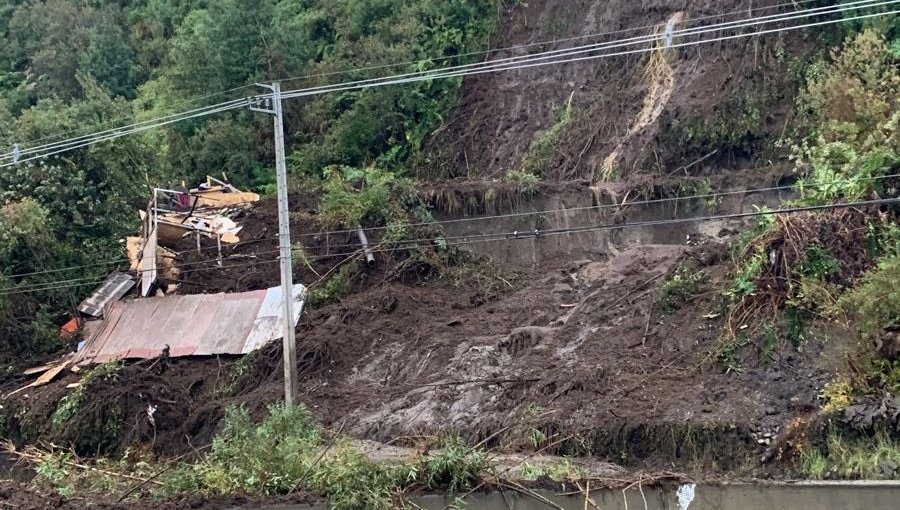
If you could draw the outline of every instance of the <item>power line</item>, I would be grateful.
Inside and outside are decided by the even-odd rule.
[[[900,198],[878,199],[843,203],[806,206],[707,216],[628,222],[617,224],[599,224],[557,229],[548,229],[522,235],[507,231],[490,234],[479,234],[477,239],[466,239],[455,242],[443,242],[438,238],[425,239],[431,242],[431,246],[447,248],[481,243],[502,241],[506,242],[527,239],[539,239],[545,237],[576,234],[609,230],[623,230],[633,228],[690,223],[732,219],[738,219],[783,214],[791,214],[845,208],[853,208],[887,204],[900,203]],[[88,283],[75,283],[71,285],[61,285],[65,282],[53,282],[62,284],[33,289],[9,287],[0,289],[0,296],[19,293],[39,292],[86,285]],[[353,251],[308,257],[309,260],[326,260],[338,257],[349,257],[363,253],[362,248]],[[418,245],[408,245],[388,248],[377,248],[370,250],[370,253],[388,253],[411,250],[421,247]],[[228,266],[208,268],[204,267],[180,271],[178,275],[201,271],[220,269],[246,268],[248,264],[235,264]],[[252,265],[275,263],[278,259],[266,261],[254,261]],[[93,283],[103,282],[104,278]]]
[[[30,140],[19,142],[19,145],[30,151],[38,147],[30,145],[36,143],[45,141],[80,132],[83,133],[90,130],[85,128],[79,129],[76,128],[63,132],[53,134]],[[243,89],[252,87],[251,83],[223,91],[212,93],[175,102],[174,104],[179,106],[192,104],[208,98],[222,96]],[[121,116],[102,122],[102,125],[109,125],[115,123],[132,119],[133,115]],[[7,159],[11,157],[10,153],[0,154],[0,159]],[[164,118],[175,115],[179,115],[179,113],[175,113],[160,118]],[[211,108],[218,105],[210,105],[202,108]],[[122,128],[110,128],[109,131]],[[91,134],[81,136],[84,137],[90,136]],[[220,105],[225,103],[217,103]]]
[[[599,49],[596,44],[583,47],[570,48],[565,50],[553,50],[557,53],[551,57],[545,56],[531,56],[521,57],[518,61],[500,64],[487,63],[479,67],[447,72],[441,70],[400,78],[377,79],[288,91],[284,92],[282,97],[286,99],[318,95],[335,92],[364,89],[383,86],[411,83],[436,79],[459,77],[553,65],[652,52],[658,50],[652,47],[564,59],[558,58],[568,56],[595,52],[601,50],[613,49],[620,46],[606,46]],[[672,44],[664,49],[674,49],[730,40],[821,26],[899,13],[900,9],[888,12],[876,13],[765,30],[759,30],[751,33],[730,35],[684,43]],[[764,22],[771,23],[812,16],[818,16],[843,12],[852,9],[842,8],[826,13],[820,12],[813,14]],[[859,7],[866,8],[894,4],[900,0],[893,0]],[[656,36],[645,41],[631,42],[622,46],[658,41],[661,36]],[[714,28],[688,35],[695,35],[721,30]],[[761,24],[757,22],[752,22],[745,25],[730,28],[735,29]],[[541,62],[549,58],[556,59]],[[267,96],[257,96],[263,99]]]
[[[544,46],[577,40],[581,40],[658,28],[660,24],[655,24],[572,37],[547,40],[540,42],[469,52],[455,55],[439,56],[418,60],[357,68],[285,78],[279,81],[286,82],[382,69],[418,64],[436,62],[486,54],[518,50],[533,47]],[[797,0],[770,6],[752,8],[752,4],[746,9],[688,19],[678,23],[683,25],[714,18],[725,18],[746,12],[775,10],[784,7],[794,7],[812,2],[817,0]],[[178,102],[179,105],[195,103],[203,99],[224,95],[239,90],[251,87],[253,84],[246,84],[220,92],[212,93]],[[24,146],[84,130],[75,129],[47,136],[19,143]],[[0,154],[0,159],[10,158],[10,154]],[[38,147],[25,147],[29,152]],[[129,117],[119,117],[123,121]]]
[[[214,108],[204,108],[188,115],[180,114],[169,116],[164,120],[156,119],[134,124],[124,129],[117,128],[104,132],[92,138],[83,137],[62,142],[53,147],[49,148],[49,152],[41,152],[31,157],[0,165],[3,168],[47,157],[80,148],[86,147],[100,142],[107,141],[138,133],[159,127],[195,118],[199,118],[218,113],[244,107],[247,103],[246,98],[219,105]]]
[[[115,133],[150,124],[206,111],[217,109],[221,107],[237,103],[243,105],[245,98],[238,99],[176,113],[161,117],[133,123],[128,125],[115,127],[81,136],[71,138],[56,142],[21,149],[19,153],[22,156],[34,153],[41,152],[71,145],[102,136]],[[9,154],[2,154],[0,159],[9,159],[13,156]]]
[[[653,35],[626,41],[615,41],[601,45],[590,45],[579,48],[572,48],[528,56],[507,58],[476,65],[450,67],[445,69],[408,74],[291,91],[284,93],[283,98],[301,97],[345,90],[352,90],[396,84],[509,70],[648,52],[655,49],[650,48],[561,60],[538,62],[533,61],[591,52],[634,44],[658,41],[661,35]],[[245,106],[250,98],[246,98],[204,108],[191,115],[175,114],[162,121],[151,120],[133,125],[137,127],[122,131],[123,128],[108,130],[93,138],[87,136],[54,144],[52,148],[56,150],[45,152],[18,162],[25,162],[59,153],[180,121],[213,114]],[[896,3],[900,0],[887,1],[875,3],[871,0],[865,0],[837,6],[809,9],[791,13],[754,18],[694,29],[676,30],[679,36],[698,35],[726,28],[736,29],[760,24],[794,20],[806,17],[845,12],[849,10],[877,7]],[[891,11],[789,27],[678,44],[669,46],[675,48],[810,27],[896,13],[900,11]],[[271,95],[259,95],[255,99],[265,99]],[[4,163],[1,168],[17,163]]]
[[[443,61],[473,56],[511,51],[572,41],[589,39],[606,36],[658,28],[660,24],[653,24],[579,36],[555,39],[538,42],[464,53],[455,55],[439,56],[424,59],[357,68],[352,68],[329,72],[311,74],[281,79],[280,81],[286,82],[354,73],[419,64]],[[785,7],[796,7],[802,4],[806,4],[817,0],[797,0],[770,6],[752,8],[752,2],[748,9],[737,10],[726,13],[710,15],[688,19],[678,23],[683,25],[714,18],[726,18],[746,12],[775,10]],[[175,104],[182,105],[195,103],[203,99],[224,95],[236,91],[251,87],[251,83],[234,88],[181,101]],[[77,132],[84,132],[84,129],[75,129],[18,143],[26,150],[31,151],[37,148],[28,145]],[[0,159],[11,158],[11,154],[0,154]],[[125,120],[130,117],[123,116],[115,120]],[[217,105],[212,105],[205,108],[210,108]],[[114,121],[107,121],[107,125]]]
[[[296,81],[376,70],[443,61],[463,58],[473,56],[501,53],[542,46],[547,46],[564,42],[568,42],[653,29],[658,29],[664,22],[647,25],[585,35],[547,40],[538,42],[469,52],[453,55],[435,57],[424,59],[356,68],[344,69],[336,71],[309,74],[282,79],[278,81],[287,82]],[[788,7],[794,7],[819,0],[802,0],[798,1],[787,2],[771,6],[754,7],[747,8],[726,13],[710,15],[683,20],[677,24],[683,25],[715,18],[726,18],[754,10],[759,11],[768,11]]]
[[[496,59],[487,62],[457,65],[440,69],[420,71],[390,76],[301,89],[285,92],[285,94],[301,92],[318,92],[332,88],[366,84],[411,77],[427,76],[465,70],[509,66],[519,63],[597,51],[603,49],[611,49],[642,44],[659,42],[664,34],[652,33],[651,34],[601,43],[597,43],[530,54]],[[746,19],[693,28],[673,30],[672,37],[683,37],[730,29],[744,28],[750,26],[831,14],[858,9],[876,7],[885,3],[873,3],[878,0],[861,0],[850,3],[809,9]]]
[[[405,228],[411,228],[429,226],[443,227],[444,225],[521,217],[549,215],[595,210],[600,211],[608,209],[624,209],[635,206],[652,205],[685,201],[714,199],[728,196],[780,191],[789,191],[795,189],[796,184],[759,188],[750,188],[699,194],[677,196],[618,203],[594,205],[560,209],[552,209],[462,218],[411,223],[400,225]],[[115,265],[129,262],[129,259],[121,258],[104,262],[100,262],[54,269],[0,276],[9,279],[23,278],[30,276],[53,274],[72,270]],[[304,238],[337,235],[353,235],[360,229],[344,229],[298,234],[292,237],[293,242]],[[241,246],[269,241],[277,241],[277,236],[237,242],[226,246],[232,249]],[[858,181],[879,181],[900,177],[900,173],[887,175],[862,178]],[[830,186],[841,181],[806,184],[804,189],[817,189]],[[178,266],[185,267],[201,264],[216,263],[215,259],[190,262]],[[378,232],[391,228],[387,226],[361,228],[366,232]],[[342,248],[358,246],[358,243],[330,245],[326,248]],[[177,257],[198,251],[196,248],[174,252]],[[476,234],[441,237],[445,240],[468,238]],[[413,239],[405,239],[401,242],[431,241],[434,237]],[[200,251],[207,251],[219,249],[217,245],[200,247]],[[253,255],[278,253],[278,250],[257,252]],[[153,270],[134,270],[140,272]]]
[[[90,277],[52,282],[21,287],[12,287],[0,288],[0,297],[12,294],[18,294],[38,292],[85,286],[98,285],[107,279],[105,277]],[[218,267],[202,267],[179,271],[179,275],[214,269],[222,270],[226,269],[247,268],[247,264],[234,264]],[[279,260],[270,260],[254,261],[248,264],[252,267],[256,265],[275,263]]]
[[[445,244],[448,247],[487,242],[510,241],[532,239],[540,239],[541,237],[584,233],[596,231],[626,229],[665,225],[712,221],[727,219],[737,219],[782,214],[793,214],[807,212],[885,204],[900,203],[900,198],[880,199],[842,203],[756,211],[730,214],[631,222],[626,222],[619,224],[601,224],[579,227],[561,229],[541,230],[539,235],[527,235],[515,236],[513,232],[501,232],[493,234],[493,238],[488,239],[484,238]],[[309,258],[313,260],[323,260],[336,257],[357,255],[363,253],[362,248],[354,251]],[[400,246],[396,247],[370,250],[371,253],[387,253],[414,249],[418,246]],[[438,246],[436,238],[431,238],[432,246]]]
[[[709,199],[735,195],[759,193],[777,191],[787,191],[795,189],[796,185],[788,185],[759,188],[753,188],[661,198],[609,204],[601,204],[561,209],[540,210],[529,212],[512,213],[445,220],[428,221],[401,225],[405,227],[438,226],[458,223],[550,214],[576,212],[580,211],[612,209],[643,205],[652,205],[673,202]],[[345,229],[315,233],[298,234],[293,238],[315,237],[323,235],[346,234],[355,234],[360,229]],[[818,189],[838,184],[845,181],[833,181],[818,183],[806,184],[804,189]],[[900,173],[880,176],[875,176],[858,179],[860,181],[878,181],[896,178],[900,178]],[[374,232],[386,230],[390,226],[364,227],[364,232]]]
[[[381,86],[510,70],[626,55],[654,51],[652,48],[574,58],[563,60],[537,61],[598,51],[600,49],[608,49],[658,40],[657,34],[643,40],[593,45],[589,47],[552,51],[543,56],[513,57],[506,63],[491,63],[472,68],[450,72],[445,70],[437,72],[429,71],[404,78],[376,79],[285,92],[284,99],[348,90],[355,90]],[[61,142],[52,147],[53,151],[47,152],[48,148],[43,148],[41,153],[26,159],[1,165],[0,168],[49,156],[173,123],[214,114],[246,106],[249,98],[202,109],[190,115],[174,115],[166,120],[154,123],[147,121],[128,130],[108,130],[107,134],[92,138],[84,137],[70,141]],[[860,3],[867,3],[856,8],[868,8],[896,3],[900,0],[895,0],[873,4],[869,1],[850,4],[841,4],[840,8],[819,8],[806,10],[799,16],[795,13],[788,16],[778,15],[759,18],[748,23],[744,21],[726,23],[722,26],[738,23],[745,23],[730,28],[734,29],[761,24],[843,12]],[[671,45],[670,48],[676,48],[811,27],[895,13],[900,11],[885,12],[789,27]],[[713,27],[676,31],[680,35],[697,35],[718,30],[723,27]],[[257,99],[270,97],[262,94]],[[31,149],[32,153],[41,152],[36,149]],[[832,9],[826,13],[822,9]]]

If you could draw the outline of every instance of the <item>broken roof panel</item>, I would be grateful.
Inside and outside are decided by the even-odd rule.
[[[118,300],[126,294],[135,284],[133,277],[125,273],[113,272],[106,279],[93,293],[78,306],[78,311],[94,317],[102,317],[104,313],[104,308],[111,302]]]
[[[86,345],[76,356],[76,363],[104,362],[117,359],[150,358],[158,356],[168,344],[170,357],[198,355],[233,354],[246,354],[282,337],[281,307],[282,293],[280,286],[271,289],[235,294],[187,295],[140,299],[128,302],[115,302],[110,305],[105,321],[96,321],[85,328]],[[303,285],[294,285],[293,292],[295,302],[302,299],[305,289]],[[293,324],[298,322],[302,306],[294,306]]]

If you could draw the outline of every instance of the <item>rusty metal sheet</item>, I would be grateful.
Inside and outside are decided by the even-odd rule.
[[[118,300],[126,294],[135,284],[134,279],[129,275],[124,273],[112,272],[107,278],[93,293],[78,306],[78,311],[94,317],[102,317],[104,308],[111,302]]]
[[[265,290],[233,294],[194,295],[139,299],[128,302],[118,302],[110,306],[106,320],[98,321],[85,328],[86,344],[75,359],[77,363],[102,362],[117,359],[143,359],[157,357],[167,345],[170,357],[224,354],[245,354],[281,337],[280,305],[281,295],[280,287]],[[294,285],[295,300],[300,300],[305,293],[304,285]],[[296,325],[302,306],[296,306],[293,320]]]

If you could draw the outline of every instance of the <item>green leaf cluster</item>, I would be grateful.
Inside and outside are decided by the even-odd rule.
[[[891,51],[885,38],[874,30],[865,30],[844,43],[842,47],[832,53],[830,60],[811,66],[807,74],[807,86],[799,101],[799,108],[809,128],[809,134],[793,147],[792,158],[804,177],[798,184],[807,202],[816,203],[826,202],[836,198],[857,199],[872,193],[887,191],[883,182],[874,178],[894,172],[900,164],[900,58]]]
[[[218,0],[148,0],[121,2],[86,0],[0,0],[0,153],[8,154],[16,143],[24,149],[119,126],[127,125],[256,93],[253,82],[282,80],[283,89],[302,88],[469,63],[486,43],[497,22],[497,4],[491,0]],[[120,239],[138,229],[136,209],[145,207],[151,187],[225,174],[235,185],[269,194],[275,189],[271,118],[243,109],[191,120],[13,166],[0,170],[0,206],[15,213],[15,219],[0,218],[0,276],[44,271],[122,258]],[[388,221],[393,238],[404,237],[401,209],[409,205],[398,192],[410,160],[418,155],[457,98],[460,78],[316,96],[284,102],[286,139],[291,177],[325,181],[324,218],[352,228],[359,221]],[[81,300],[85,287],[62,292],[0,296],[0,340],[18,345],[16,354],[30,351],[31,319],[44,312],[50,325],[60,325],[72,303]],[[63,273],[58,279],[95,278],[112,269],[109,265]],[[53,281],[49,276],[4,279],[2,285],[20,288]]]

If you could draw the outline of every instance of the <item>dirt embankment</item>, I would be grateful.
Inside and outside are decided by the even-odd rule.
[[[597,178],[606,163],[607,177],[624,178],[642,174],[667,175],[685,170],[693,174],[722,172],[724,168],[765,165],[770,143],[785,131],[797,86],[787,71],[791,58],[803,58],[810,47],[798,31],[687,47],[667,52],[663,72],[648,54],[634,54],[472,76],[465,80],[458,107],[433,139],[428,156],[418,171],[437,177],[492,179],[521,168],[536,141],[547,135],[558,120],[558,110],[571,99],[572,118],[553,144],[554,149],[542,166],[540,176],[544,181]],[[750,7],[743,1],[691,1],[670,0],[630,1],[570,0],[529,2],[516,6],[504,19],[492,46],[502,48],[530,45],[523,48],[493,52],[489,58],[502,58],[640,36],[682,15],[685,23],[677,28],[702,26],[777,13],[780,0],[754,1]],[[714,154],[699,138],[723,143]],[[560,41],[549,45],[533,45],[544,41]],[[605,161],[615,152],[615,161]]]
[[[718,291],[727,279],[728,257],[721,239],[684,243],[672,237],[671,243],[621,247],[578,260],[560,258],[537,266],[501,271],[487,264],[450,267],[440,273],[424,263],[380,255],[377,267],[364,269],[350,281],[350,295],[306,310],[297,329],[302,401],[324,425],[338,427],[360,438],[385,441],[451,429],[476,442],[492,436],[491,447],[525,448],[536,430],[560,453],[594,456],[629,465],[676,465],[685,469],[755,472],[771,438],[817,408],[816,393],[838,367],[848,335],[841,331],[819,331],[801,352],[787,345],[777,359],[727,374],[714,359],[722,326]],[[629,56],[467,78],[460,106],[432,142],[430,173],[440,177],[493,178],[519,167],[534,141],[555,122],[553,109],[571,96],[575,115],[545,165],[545,181],[590,183],[615,147],[621,148],[616,166],[653,184],[659,178],[647,174],[703,173],[708,166],[738,166],[747,155],[733,148],[690,166],[702,154],[682,151],[670,128],[684,119],[715,119],[720,101],[742,94],[747,82],[777,90],[784,74],[774,55],[781,49],[803,52],[798,36],[689,48],[673,56],[663,105],[651,100],[652,122],[632,130],[647,99],[646,56]],[[217,358],[129,364],[112,381],[93,384],[84,406],[66,427],[52,426],[51,418],[75,374],[4,403],[8,437],[25,441],[44,439],[76,447],[82,454],[115,454],[136,445],[166,457],[185,453],[210,442],[228,405],[246,405],[259,417],[282,393],[280,346],[270,345],[248,361]],[[687,20],[740,8],[744,2],[609,1],[575,0],[568,2],[529,2],[511,11],[495,47],[586,35],[665,21],[682,10]],[[181,247],[179,293],[234,292],[278,285],[275,205],[268,201],[246,214],[239,247],[226,247],[224,267],[214,266],[214,250],[194,251],[190,242]],[[309,256],[295,265],[296,281],[318,282],[359,248],[355,233],[318,234],[314,196],[293,196],[292,229]],[[704,273],[694,297],[674,312],[662,313],[657,302],[662,285],[683,261],[692,260]],[[759,136],[783,131],[790,90],[769,97]],[[754,3],[754,10],[778,3],[772,0]],[[157,408],[151,424],[146,411],[150,403]]]
[[[302,401],[325,426],[339,427],[359,438],[386,441],[451,429],[476,442],[502,431],[490,444],[514,450],[527,447],[532,429],[559,443],[550,452],[595,456],[630,465],[678,464],[682,468],[754,469],[766,443],[793,419],[816,409],[816,393],[840,361],[840,337],[831,337],[827,353],[820,341],[811,341],[801,353],[788,348],[778,360],[726,374],[711,358],[719,340],[718,293],[727,268],[724,246],[710,240],[694,246],[676,244],[635,246],[593,260],[565,261],[518,273],[500,272],[493,266],[473,265],[450,268],[439,278],[384,278],[391,272],[376,268],[356,281],[354,292],[334,303],[307,309],[297,329]],[[188,452],[212,440],[227,405],[246,405],[259,417],[268,403],[279,401],[282,390],[280,345],[271,345],[247,362],[224,358],[168,360],[165,364],[138,363],[125,366],[113,381],[94,383],[82,408],[65,428],[51,427],[51,417],[76,374],[3,404],[14,411],[11,436],[31,441],[42,439],[75,446],[83,454],[118,453],[135,444],[167,456]],[[662,314],[657,306],[659,290],[673,270],[688,259],[704,270],[704,279],[695,297],[674,313]],[[277,284],[277,272],[253,274],[251,269],[224,275],[210,268],[216,279],[202,279],[205,291],[234,290]],[[147,404],[156,406],[153,424],[147,417]],[[392,263],[381,257],[381,268]]]

